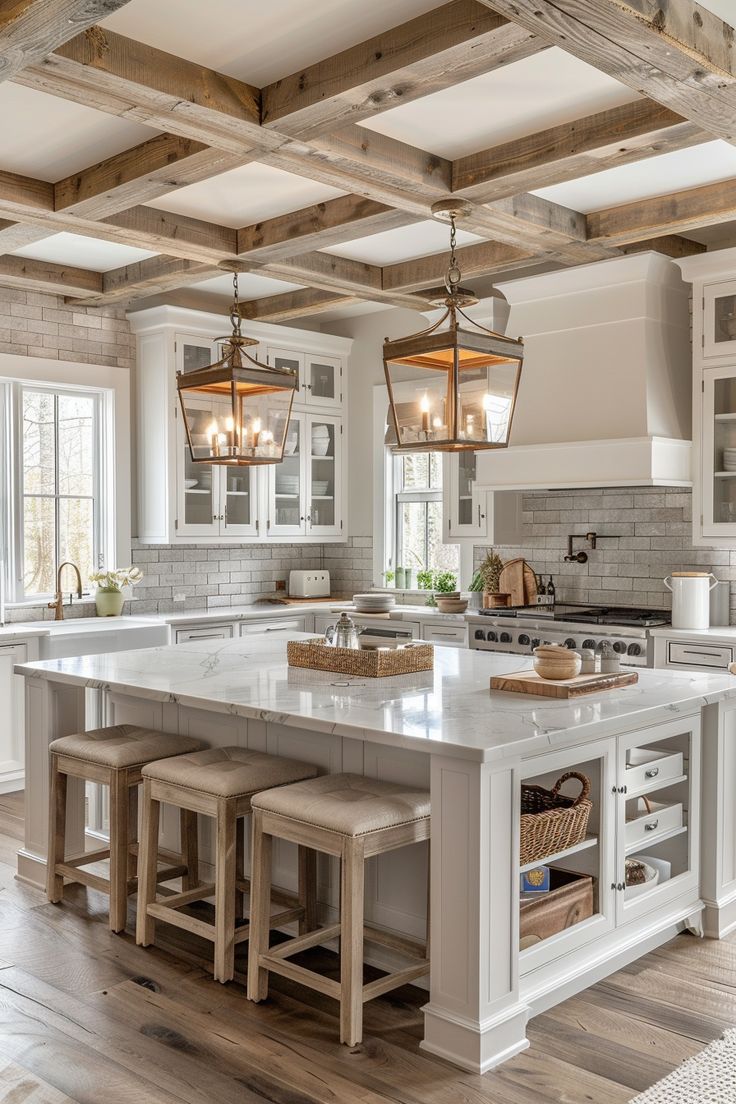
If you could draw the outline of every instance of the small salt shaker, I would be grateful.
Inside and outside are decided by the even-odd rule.
[[[609,642],[605,642],[602,647],[600,660],[601,664],[600,669],[602,674],[612,674],[619,673],[620,669],[620,661],[618,653],[614,651],[613,647]]]
[[[596,657],[594,652],[592,649],[582,648],[579,653],[581,656],[582,661],[581,672],[583,674],[592,674],[596,673]]]

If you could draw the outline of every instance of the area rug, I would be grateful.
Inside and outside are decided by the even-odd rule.
[[[701,1052],[686,1060],[669,1075],[632,1100],[629,1104],[736,1104],[736,1029],[729,1029],[724,1035]]]

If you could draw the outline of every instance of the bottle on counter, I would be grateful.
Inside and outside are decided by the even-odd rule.
[[[552,576],[550,575],[546,590],[549,605],[554,605],[556,596],[556,589],[554,585]]]

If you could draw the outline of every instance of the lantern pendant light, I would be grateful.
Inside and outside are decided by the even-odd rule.
[[[293,400],[298,383],[296,371],[278,369],[262,364],[247,352],[247,348],[258,344],[256,339],[243,336],[238,291],[238,274],[236,269],[233,273],[234,299],[230,313],[233,331],[222,347],[223,358],[208,367],[188,372],[177,371],[177,387],[192,461],[196,463],[237,465],[242,466],[280,463],[283,457]]]
[[[383,348],[384,369],[396,442],[393,446],[394,452],[442,451],[453,452],[500,448],[508,446],[523,359],[523,343],[521,338],[514,340],[486,328],[467,316],[463,309],[478,302],[474,294],[460,286],[461,274],[456,255],[456,219],[472,209],[467,201],[452,198],[433,205],[432,214],[450,222],[450,261],[442,293],[434,302],[445,310],[437,322],[425,330],[405,338],[385,342]],[[408,380],[415,384],[418,398],[412,402],[396,399],[394,385]]]

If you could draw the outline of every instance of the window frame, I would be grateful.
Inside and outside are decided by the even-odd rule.
[[[389,565],[393,567],[397,564],[404,564],[404,551],[402,543],[401,507],[403,503],[418,503],[443,502],[443,486],[438,488],[404,489],[403,464],[405,454],[394,454],[387,448],[389,464],[393,463],[392,480],[392,497],[394,504],[394,513],[391,542],[387,549],[390,553],[388,560]],[[424,548],[429,549],[429,511],[425,510],[425,527]],[[440,464],[440,470],[442,473],[442,456],[438,453]],[[430,454],[422,453],[428,457],[428,468]],[[395,559],[395,565],[390,562]]]

